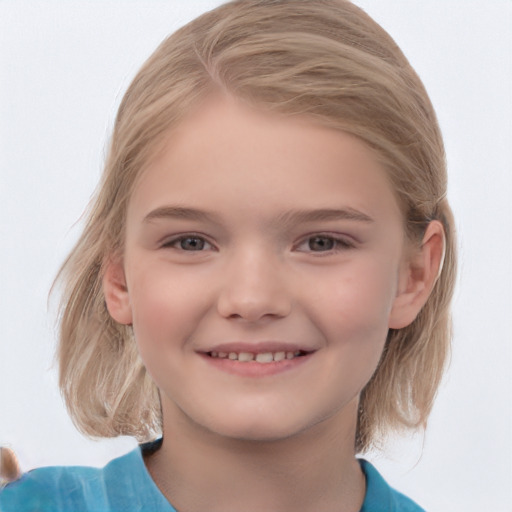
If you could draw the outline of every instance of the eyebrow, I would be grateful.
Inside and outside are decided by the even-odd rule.
[[[177,219],[199,221],[208,221],[220,224],[220,217],[215,213],[198,209],[178,206],[163,206],[165,207],[160,207],[153,210],[144,217],[143,222],[150,222],[154,220],[170,218],[173,219]]]
[[[274,225],[287,226],[297,224],[324,221],[347,220],[368,223],[374,222],[374,219],[361,211],[351,208],[343,208],[339,209],[327,208],[320,209],[306,209],[292,210],[281,213],[272,223]],[[144,217],[143,222],[148,223],[154,220],[165,219],[176,219],[196,221],[211,222],[217,224],[221,224],[221,217],[216,213],[199,209],[179,206],[165,206],[154,209]]]
[[[276,221],[279,224],[296,224],[323,221],[348,220],[369,223],[374,221],[370,216],[358,210],[351,208],[334,209],[330,208],[322,208],[324,209],[301,210],[292,210],[279,215]]]

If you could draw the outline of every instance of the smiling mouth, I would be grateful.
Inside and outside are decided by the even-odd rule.
[[[299,350],[295,351],[287,351],[265,352],[251,353],[253,352],[218,352],[216,351],[206,352],[206,355],[215,359],[227,359],[244,363],[253,362],[265,364],[287,360],[290,360],[308,355],[310,352]]]

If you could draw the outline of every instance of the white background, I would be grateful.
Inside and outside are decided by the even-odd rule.
[[[74,429],[63,408],[56,382],[56,368],[52,361],[55,344],[55,307],[47,308],[47,294],[56,271],[79,232],[78,220],[99,177],[106,145],[118,102],[137,69],[166,35],[219,1],[95,0],[0,0],[0,443],[15,448],[24,469],[51,464],[101,464],[135,445],[131,439],[102,442],[85,441]],[[512,2],[508,0],[355,0],[396,39],[424,81],[438,113],[447,148],[450,179],[449,195],[458,221],[461,269],[454,307],[455,333],[452,363],[441,390],[426,435],[392,444],[387,458],[377,455],[370,457],[392,484],[421,503],[429,512],[501,512],[512,510],[511,431],[512,233],[511,203],[512,191]]]

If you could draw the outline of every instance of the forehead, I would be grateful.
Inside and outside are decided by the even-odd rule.
[[[142,215],[145,211],[171,204],[180,204],[205,209],[222,211],[251,216],[255,213],[272,215],[288,208],[333,208],[348,207],[364,211],[370,216],[398,216],[399,209],[384,169],[367,146],[354,136],[322,126],[303,116],[286,116],[260,111],[226,98],[215,98],[192,113],[168,133],[160,150],[136,183],[129,210]]]

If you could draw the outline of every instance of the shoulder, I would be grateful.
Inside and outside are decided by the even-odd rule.
[[[5,512],[27,512],[36,510],[42,512],[87,511],[105,512],[116,511],[132,511],[173,512],[172,508],[160,492],[147,472],[139,448],[112,461],[103,468],[80,467],[49,467],[36,469],[25,474],[18,480],[6,486],[0,493],[0,511]]]
[[[39,510],[43,512],[67,510],[87,510],[90,500],[92,506],[101,506],[103,494],[101,487],[101,470],[93,468],[81,467],[47,467],[37,469],[24,474],[16,481],[6,486],[0,493],[0,508],[2,512]]]
[[[374,466],[367,461],[360,459],[360,463],[366,478],[367,488],[365,500],[362,508],[360,512],[425,512],[425,510],[418,505],[412,500],[401,493],[390,487]]]

